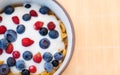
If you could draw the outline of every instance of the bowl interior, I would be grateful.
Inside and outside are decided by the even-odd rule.
[[[68,44],[67,53],[65,59],[62,64],[60,68],[56,71],[54,75],[58,75],[64,70],[68,63],[72,55],[74,46],[74,31],[72,25],[72,23],[69,18],[67,14],[64,10],[56,1],[50,0],[0,0],[0,10],[2,10],[5,6],[15,4],[31,3],[33,2],[38,4],[46,6],[52,10],[61,20],[64,24],[65,25],[68,37]]]

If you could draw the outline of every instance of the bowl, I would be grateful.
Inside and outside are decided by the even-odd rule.
[[[60,75],[64,70],[67,66],[70,60],[73,53],[74,47],[74,40],[75,42],[74,35],[74,31],[72,22],[69,16],[65,10],[57,1],[53,0],[0,0],[0,10],[1,12],[3,8],[8,5],[19,4],[28,3],[32,3],[32,2],[42,5],[46,6],[54,12],[64,24],[66,28],[66,30],[68,37],[68,44],[67,53],[65,58],[62,64],[58,70],[53,74],[56,75]]]

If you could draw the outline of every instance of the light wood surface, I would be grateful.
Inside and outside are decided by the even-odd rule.
[[[63,75],[120,75],[120,0],[57,0],[67,11],[69,14],[73,22],[75,31],[76,39],[75,48],[74,53],[69,65],[66,69],[62,74]]]

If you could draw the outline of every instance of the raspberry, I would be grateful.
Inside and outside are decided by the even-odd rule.
[[[35,73],[37,71],[36,66],[32,65],[29,67],[29,71],[32,73]]]
[[[5,53],[11,54],[12,53],[14,48],[12,43],[9,43],[8,46],[5,51],[7,52]]]
[[[19,24],[19,18],[17,16],[13,16],[12,19],[12,20],[15,24]]]
[[[12,54],[12,56],[16,59],[20,57],[20,52],[18,51],[14,51]]]
[[[41,21],[37,21],[34,25],[35,30],[40,30],[42,27],[44,23]]]
[[[42,61],[42,57],[40,53],[38,53],[34,55],[33,60],[34,62],[39,63]]]
[[[4,50],[0,49],[0,55],[2,55],[3,51]]]
[[[2,17],[0,15],[0,22],[2,22]]]
[[[6,32],[7,28],[3,25],[1,25],[0,28],[0,34],[4,34]]]
[[[53,22],[49,22],[48,25],[47,25],[49,30],[54,30],[56,26],[55,25]]]
[[[27,47],[33,44],[35,42],[29,38],[23,38],[22,41],[22,45],[25,47]]]
[[[31,16],[37,17],[38,15],[36,11],[35,10],[31,10],[30,13]]]

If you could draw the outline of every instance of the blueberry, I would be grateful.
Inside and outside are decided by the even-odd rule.
[[[50,52],[46,52],[43,54],[43,58],[46,62],[50,62],[53,58],[52,54]]]
[[[32,6],[29,4],[25,4],[26,9],[27,8],[30,8]]]
[[[49,33],[49,37],[53,39],[55,39],[59,37],[59,35],[58,31],[54,30],[51,30]]]
[[[26,69],[22,70],[22,75],[30,75],[30,71]]]
[[[50,46],[50,41],[46,38],[44,38],[40,40],[39,44],[41,48],[46,49]]]
[[[59,61],[57,60],[53,60],[52,63],[53,66],[56,67],[59,65]]]
[[[25,51],[23,54],[23,58],[28,61],[29,60],[31,60],[33,56],[33,54],[29,51]]]
[[[49,8],[45,6],[42,6],[39,10],[40,13],[43,14],[48,14],[49,10]]]
[[[48,31],[47,28],[44,27],[40,29],[39,33],[43,36],[47,35]]]
[[[55,60],[59,60],[58,61],[62,59],[63,57],[62,53],[58,52],[57,51],[54,55]]]
[[[15,65],[16,64],[16,60],[12,57],[9,57],[7,60],[7,65],[10,67]]]
[[[31,15],[29,14],[24,14],[22,17],[23,20],[25,21],[29,21],[31,19]]]
[[[47,61],[44,65],[44,69],[48,72],[52,71],[53,70],[53,66],[52,63],[48,62]]]
[[[21,34],[25,32],[25,26],[23,25],[18,25],[16,30],[18,34]]]
[[[13,7],[9,5],[10,6],[6,6],[4,10],[5,14],[9,15],[13,13],[14,11],[14,7]]]
[[[15,42],[17,39],[17,33],[13,30],[7,30],[4,35],[5,39],[9,40],[7,41],[10,42]]]
[[[16,63],[16,67],[18,70],[22,70],[25,69],[26,65],[25,67],[25,62],[22,60],[18,60]]]
[[[8,65],[7,64],[4,64],[0,65],[0,75],[7,75],[10,71],[10,69]]]
[[[0,48],[3,50],[5,50],[7,47],[9,43],[8,42],[6,39],[1,39],[0,42]]]

